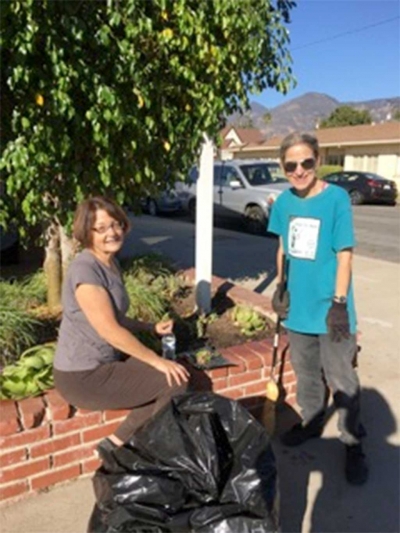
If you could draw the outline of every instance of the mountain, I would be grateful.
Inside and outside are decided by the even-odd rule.
[[[242,115],[236,113],[228,117],[227,123],[247,127],[253,127],[262,131],[267,139],[275,135],[284,135],[296,130],[304,130],[313,131],[320,120],[328,117],[339,106],[348,105],[360,110],[368,110],[374,122],[380,122],[389,119],[395,109],[400,109],[400,97],[354,102],[341,102],[326,94],[310,92],[270,109],[256,102],[251,102],[251,108]]]

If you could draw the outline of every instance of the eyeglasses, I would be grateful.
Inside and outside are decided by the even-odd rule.
[[[295,162],[297,161],[289,161],[285,162],[283,166],[284,170],[288,173],[292,173],[296,170],[298,165],[302,165],[300,166],[305,170],[310,170],[314,168],[315,168],[316,160],[313,158],[308,158],[301,161]]]
[[[120,231],[124,229],[124,225],[117,221],[114,221],[107,226],[93,227],[92,230],[95,231],[100,234],[104,234],[111,228],[115,231]]]

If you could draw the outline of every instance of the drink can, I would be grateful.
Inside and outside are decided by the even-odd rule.
[[[162,344],[162,356],[167,359],[174,360],[176,359],[176,339],[175,335],[173,333],[165,335],[164,335],[161,340]]]

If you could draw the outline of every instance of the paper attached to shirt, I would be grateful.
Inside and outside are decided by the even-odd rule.
[[[302,259],[314,260],[316,256],[321,221],[315,218],[299,217],[293,217],[289,223],[288,247],[290,256]]]

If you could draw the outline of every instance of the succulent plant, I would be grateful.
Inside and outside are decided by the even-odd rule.
[[[232,320],[236,326],[240,327],[242,333],[245,335],[250,337],[254,335],[258,332],[264,329],[266,325],[266,319],[259,313],[252,308],[248,306],[240,305],[236,305],[232,311]]]

